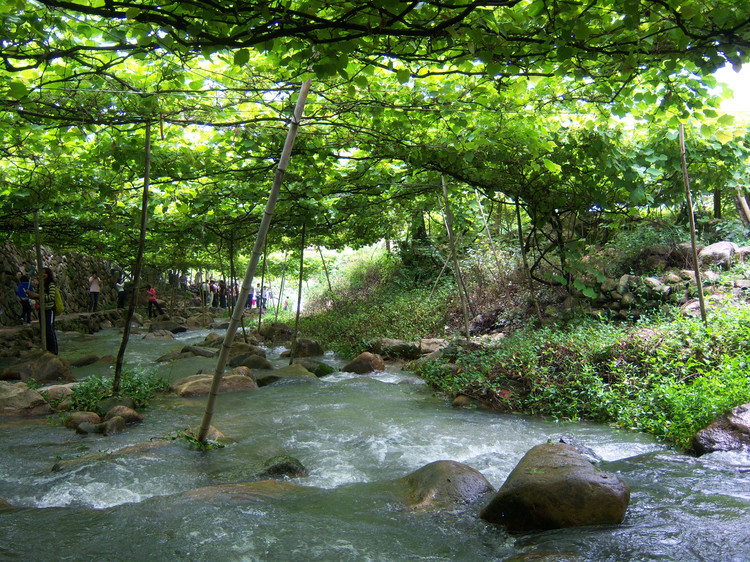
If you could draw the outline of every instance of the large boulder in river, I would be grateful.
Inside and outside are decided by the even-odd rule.
[[[243,342],[234,342],[231,347],[229,351],[229,358],[233,357],[250,354],[254,354],[264,358],[266,358],[266,350],[258,346]]]
[[[692,447],[696,454],[700,455],[715,451],[726,451],[750,448],[750,402],[734,408],[694,435],[692,441]]]
[[[344,372],[352,372],[358,374],[363,374],[375,371],[381,371],[385,369],[385,366],[381,357],[378,355],[368,352],[363,352],[343,367],[340,370]]]
[[[404,486],[405,503],[409,508],[420,509],[451,508],[461,504],[470,504],[475,502],[486,494],[495,491],[483,475],[469,466],[453,461],[442,460],[433,462],[419,469],[396,481],[400,485]]]
[[[726,270],[730,269],[732,263],[732,259],[735,253],[739,252],[739,246],[733,242],[727,241],[722,241],[710,245],[700,250],[698,255],[699,261],[704,267],[712,265],[716,265],[721,267]]]
[[[36,416],[47,415],[53,412],[51,407],[38,392],[32,390],[24,383],[12,383],[4,381],[0,381],[0,415],[7,416]]]
[[[498,492],[480,514],[483,519],[505,526],[510,532],[521,532],[579,526],[619,524],[623,520],[630,498],[630,487],[615,474],[599,471],[572,446],[562,443],[548,443],[533,447],[520,461]]]
[[[171,386],[172,391],[180,396],[185,397],[208,394],[212,385],[213,374],[201,373],[174,381]],[[218,392],[223,393],[234,392],[252,389],[257,387],[252,371],[245,367],[238,367],[222,377]]]
[[[259,355],[252,353],[248,353],[231,358],[228,363],[230,367],[244,366],[250,369],[266,370],[270,370],[274,369],[273,364],[271,363],[265,358]]]
[[[75,380],[72,374],[71,369],[70,362],[55,355],[47,351],[39,350],[32,350],[24,355],[15,363],[9,367],[0,374],[0,380],[14,380],[27,381],[31,379],[44,383],[57,381],[72,382]]]
[[[299,364],[295,363],[275,370],[257,374],[257,383],[259,387],[267,386],[271,384],[279,382],[284,383],[289,383],[312,382],[318,380],[316,376]]]

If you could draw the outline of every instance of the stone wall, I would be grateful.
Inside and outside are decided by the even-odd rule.
[[[116,292],[113,286],[120,274],[120,270],[115,264],[75,252],[71,252],[64,255],[55,254],[43,246],[42,251],[42,262],[53,270],[57,284],[63,293],[66,311],[71,313],[87,311],[89,302],[89,286],[88,279],[93,271],[97,272],[101,280],[101,289],[98,308],[108,308],[116,305]],[[0,246],[0,307],[3,325],[20,325],[21,305],[16,296],[16,289],[21,273],[28,273],[32,265],[37,264],[34,249],[22,249],[6,242]]]

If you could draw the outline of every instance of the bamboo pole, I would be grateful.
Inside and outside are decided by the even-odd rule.
[[[47,350],[46,313],[46,308],[44,296],[45,292],[43,273],[43,263],[41,250],[41,246],[38,209],[34,209],[34,221],[35,243],[38,283],[37,293],[39,296],[39,313],[41,345],[42,350]]]
[[[282,274],[279,292],[278,300],[275,312],[274,322],[278,321],[279,310],[280,312],[281,303],[283,296],[285,279],[285,275],[287,258],[287,252],[285,249],[284,256],[284,260],[282,270]]]
[[[324,270],[332,302],[334,301],[334,293],[332,287],[326,262],[322,253],[321,247],[317,244],[317,248],[319,252]]]
[[[244,277],[239,297],[240,301],[246,300],[252,286],[253,276],[259,260],[271,222],[276,202],[289,160],[311,83],[308,79],[301,87],[279,163],[254,245],[253,252]],[[199,442],[205,442],[214,411],[218,391],[237,327],[240,322],[242,311],[239,307],[235,307],[224,340],[215,371],[204,414],[197,438]]]
[[[150,174],[151,148],[151,124],[149,120],[146,124],[145,139],[145,160],[140,229],[140,234],[135,267],[132,280],[133,284],[133,291],[130,296],[130,302],[127,309],[121,344],[117,354],[113,384],[113,393],[118,394],[120,390],[121,377],[125,353],[129,338],[132,319],[134,315],[140,289],[140,280],[142,269],[143,257],[146,239],[147,227]]]
[[[486,232],[490,247],[492,253],[496,263],[498,271],[498,275],[502,275],[502,270],[499,258],[494,244],[488,224],[486,219],[480,199],[479,192],[475,187],[475,195]]]
[[[468,312],[465,295],[462,289],[462,282],[460,274],[459,264],[455,250],[452,228],[452,214],[450,210],[448,196],[447,187],[444,175],[441,174],[441,180],[445,205],[445,219],[448,235],[451,253],[453,258],[454,266],[459,282],[459,294],[461,302],[463,314],[466,340],[470,341],[469,323]]]
[[[681,158],[681,164],[683,176],[690,227],[691,235],[691,245],[695,276],[697,285],[701,316],[704,325],[707,325],[707,315],[698,259],[695,220],[687,165],[685,143],[684,125],[680,123],[679,130],[679,139]]]
[[[258,332],[260,332],[262,320],[265,290],[265,280],[267,260],[267,239],[264,245],[263,252],[263,258],[261,278],[260,291],[260,295],[258,295],[259,300],[258,313],[258,324],[257,328]]]
[[[300,252],[299,280],[298,285],[297,306],[294,329],[292,336],[290,355],[289,365],[292,365],[294,360],[296,351],[295,347],[300,315],[302,286],[303,278],[304,255],[306,223],[303,223],[302,232]]]

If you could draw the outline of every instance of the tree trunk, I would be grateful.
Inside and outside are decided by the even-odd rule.
[[[269,228],[276,202],[291,154],[294,141],[310,87],[311,81],[307,80],[301,88],[279,163],[254,245],[253,252],[244,277],[239,297],[241,301],[247,299],[252,286],[253,276],[259,260]],[[205,443],[214,410],[217,395],[236,330],[241,318],[241,310],[236,307],[230,321],[218,359],[204,414],[197,438],[199,442]]]
[[[133,290],[130,296],[130,302],[126,314],[122,338],[116,361],[113,385],[113,393],[118,394],[120,390],[123,361],[129,338],[132,319],[134,315],[140,287],[140,280],[145,244],[146,240],[150,175],[151,143],[151,124],[149,120],[146,124],[145,139],[145,162],[140,229],[140,234],[135,267],[132,280],[133,284]]]

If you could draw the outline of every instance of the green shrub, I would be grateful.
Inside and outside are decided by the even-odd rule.
[[[158,391],[168,390],[169,386],[161,377],[151,372],[140,373],[125,369],[122,374],[120,396],[131,398],[135,404],[136,408],[145,408]],[[106,412],[100,412],[100,402],[104,399],[114,396],[112,391],[113,381],[112,377],[104,377],[100,375],[93,375],[81,381],[73,389],[71,397],[73,409],[81,411],[90,411],[102,414]]]
[[[465,346],[437,361],[421,365],[418,372],[435,388],[448,395],[465,394],[500,408],[568,420],[588,419],[651,433],[683,449],[688,449],[695,433],[732,407],[750,401],[750,380],[747,375],[750,361],[750,309],[740,306],[726,306],[710,314],[708,328],[695,318],[654,318],[633,326],[617,325],[588,320],[580,320],[564,329],[523,330],[510,335],[498,345],[480,348]],[[447,362],[454,362],[457,367],[446,368]]]

